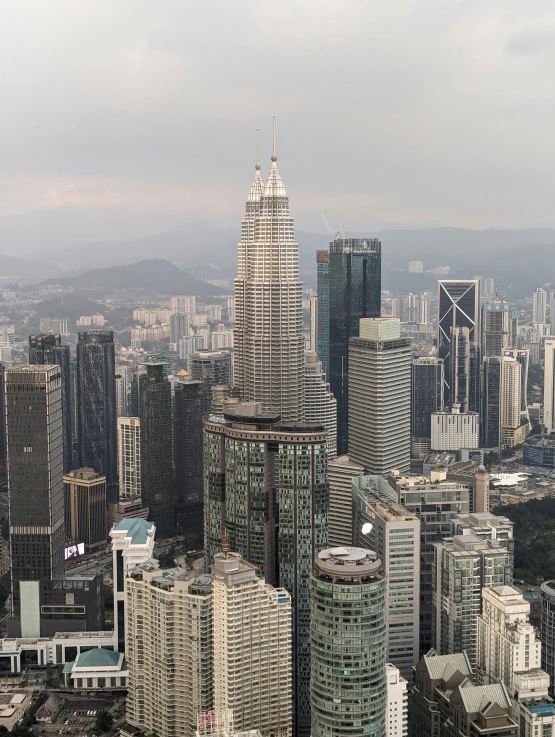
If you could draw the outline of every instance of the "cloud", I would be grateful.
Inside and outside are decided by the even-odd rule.
[[[291,208],[301,226],[321,229],[320,209],[355,231],[377,222],[494,226],[555,225],[552,132],[555,121],[551,63],[543,53],[553,47],[555,20],[550,2],[451,0],[347,0],[282,0],[278,4],[256,0],[208,0],[185,3],[180,0],[48,0],[5,0],[0,7],[0,214],[79,204],[156,210],[181,208],[186,216],[238,223],[252,175],[255,128],[261,127],[263,161],[268,163],[272,114],[277,115],[279,167],[291,197]]]

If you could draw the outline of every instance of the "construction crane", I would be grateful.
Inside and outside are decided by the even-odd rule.
[[[509,291],[513,285],[515,281],[515,279],[513,279],[510,283],[508,287],[503,295],[501,299],[504,301]]]
[[[338,240],[339,233],[338,231],[334,233],[331,228],[322,211],[320,213],[323,220],[329,233],[332,237],[334,242]]]

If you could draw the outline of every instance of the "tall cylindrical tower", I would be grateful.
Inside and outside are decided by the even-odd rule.
[[[551,580],[543,583],[541,587],[541,641],[542,645],[541,666],[550,676],[551,690],[552,690],[555,677],[555,580]]]
[[[386,580],[381,562],[373,551],[350,547],[336,547],[319,552],[311,578],[311,681],[312,737],[345,737],[351,734],[357,737],[385,737],[386,691],[385,659],[386,653],[385,606]]]

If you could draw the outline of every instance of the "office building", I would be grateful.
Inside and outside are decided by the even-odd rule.
[[[61,345],[61,335],[47,334],[29,335],[29,365],[58,365],[60,369],[62,397],[62,424],[64,473],[68,472],[73,466],[72,449],[72,427],[70,349],[68,345]]]
[[[549,306],[549,310],[550,332],[553,335],[555,335],[555,290],[550,291]]]
[[[491,735],[497,737],[515,737],[518,733],[519,724],[512,717],[512,702],[506,686],[502,683],[487,685],[475,685],[472,680],[472,668],[466,653],[438,655],[433,649],[421,658],[414,671],[415,684],[412,690],[411,726],[413,735],[420,737],[476,737],[480,735]]]
[[[260,570],[266,581],[274,586],[277,582],[291,594],[293,607],[293,687],[295,695],[294,717],[297,733],[307,731],[310,723],[309,683],[310,677],[308,578],[317,553],[327,546],[328,489],[327,474],[327,435],[323,426],[280,422],[277,414],[263,413],[260,403],[232,403],[224,401],[224,417],[211,414],[204,422],[204,521],[206,560],[211,564],[215,553],[220,551],[222,530],[227,530],[232,548]]]
[[[338,455],[346,454],[348,449],[349,389],[349,363],[350,339],[359,336],[360,320],[364,318],[379,318],[381,313],[381,243],[376,239],[365,238],[359,239],[336,239],[329,245],[329,373],[325,372],[338,405]]]
[[[324,426],[328,434],[328,459],[334,459],[337,454],[337,403],[326,380],[321,363],[317,358],[316,353],[306,351],[305,356],[304,392],[305,400],[305,422],[309,424],[320,424]]]
[[[509,585],[485,588],[482,592],[483,605],[481,614],[478,618],[478,642],[476,668],[477,678],[483,683],[491,683],[502,682],[507,688],[514,702],[514,712],[518,713],[518,703],[529,699],[547,696],[549,684],[549,675],[541,669],[541,656],[542,646],[535,629],[529,622],[530,605],[520,592]]]
[[[547,321],[547,293],[543,288],[539,287],[535,290],[533,297],[533,317],[532,321],[534,325],[539,324],[544,325]]]
[[[432,570],[434,559],[434,544],[452,536],[451,520],[456,514],[469,512],[469,490],[468,485],[454,481],[447,481],[445,468],[432,471],[430,478],[421,476],[404,476],[394,475],[383,479],[373,476],[374,486],[379,494],[387,496],[389,485],[391,498],[420,520],[421,526],[420,611],[420,654],[426,653],[432,646],[432,591],[433,579]]]
[[[451,520],[452,536],[473,536],[483,540],[489,540],[498,542],[509,551],[511,565],[513,564],[514,556],[513,522],[508,518],[488,512],[483,512],[475,511],[471,513],[460,513],[453,516]]]
[[[175,314],[178,313],[186,314],[187,316],[192,317],[196,314],[196,296],[172,296],[170,302],[171,312]]]
[[[409,273],[423,273],[423,262],[421,261],[409,261],[408,269]]]
[[[546,339],[544,345],[544,380],[543,395],[544,423],[547,435],[551,433],[555,430],[555,339]]]
[[[551,580],[541,584],[541,625],[540,629],[542,648],[542,667],[548,674],[550,678],[551,691],[552,693],[555,685],[555,581]]]
[[[84,543],[85,553],[93,553],[104,549],[107,541],[106,494],[106,479],[92,469],[75,469],[64,477],[65,517],[66,539],[73,543]]]
[[[364,467],[351,461],[349,456],[340,456],[331,460],[328,465],[329,497],[329,505],[328,526],[329,544],[334,547],[354,544],[353,535],[353,500],[352,483],[355,478],[366,475]]]
[[[129,413],[130,376],[128,368],[124,366],[116,367],[115,381],[116,401],[116,417],[127,417]]]
[[[521,419],[529,422],[530,418],[527,400],[528,393],[527,389],[530,358],[530,352],[526,349],[522,349],[508,348],[503,351],[503,355],[509,357],[516,359],[520,365],[521,387],[520,391],[521,399]]]
[[[126,719],[129,724],[160,737],[194,737],[197,726],[197,716],[213,707],[213,601],[211,577],[206,575],[194,577],[182,569],[162,571],[149,564],[129,575],[125,581],[126,609],[126,657],[128,669],[128,686],[126,704]]]
[[[180,312],[173,312],[170,316],[170,343],[174,344],[178,344],[180,338],[189,336],[189,318],[187,314]]]
[[[140,419],[136,417],[120,417],[117,422],[118,454],[119,500],[124,501],[141,500],[141,439]]]
[[[375,477],[364,476],[353,480],[352,486],[353,510],[353,541],[355,545],[375,551],[382,563],[388,584],[386,590],[386,659],[400,670],[404,678],[411,679],[413,667],[419,660],[420,584],[420,548],[421,524],[418,518],[385,495],[376,490]]]
[[[482,313],[481,317],[482,339],[482,354],[484,358],[490,356],[501,356],[506,349],[517,347],[518,325],[518,309],[509,303],[500,301],[483,302],[481,306]]]
[[[444,391],[443,402],[444,406],[449,406],[453,403],[450,382],[452,378],[452,360],[460,360],[470,373],[470,349],[476,352],[480,337],[479,280],[439,280],[438,310],[438,357],[444,361]],[[460,335],[459,348],[468,351],[468,361],[462,362],[462,356],[452,356],[452,343],[453,335]],[[469,399],[470,405],[467,409],[477,411],[469,386]],[[468,328],[468,333],[461,334],[458,328]],[[469,376],[470,383],[473,388],[476,382]],[[479,361],[477,371],[479,377]]]
[[[234,383],[243,399],[261,403],[264,411],[277,411],[284,421],[301,422],[304,414],[304,347],[302,301],[302,283],[299,276],[298,246],[295,240],[293,219],[290,214],[287,194],[277,168],[274,136],[274,143],[271,168],[265,186],[260,176],[260,165],[257,159],[255,179],[248,196],[238,251],[238,272],[235,280]]]
[[[379,474],[397,470],[404,472],[408,471],[410,464],[411,341],[407,338],[400,338],[400,320],[392,318],[368,318],[360,320],[360,334],[358,338],[351,338],[349,356],[349,456],[355,462],[364,466],[368,473]],[[341,431],[338,425],[338,438]]]
[[[311,650],[311,698],[312,714],[311,737],[342,737],[346,734],[369,735],[385,735],[387,705],[386,652],[385,646],[386,632],[385,600],[386,580],[381,561],[375,552],[359,548],[341,547],[321,551],[316,559],[310,581],[311,609],[310,628]],[[339,630],[336,623],[338,617],[342,624]]]
[[[482,435],[481,443],[482,447],[493,448],[500,452],[503,448],[521,444],[526,438],[529,428],[527,423],[521,425],[521,365],[516,359],[506,355],[490,357],[484,359],[482,413],[481,427]]]
[[[387,698],[386,725],[385,733],[386,737],[407,737],[408,733],[408,680],[402,676],[398,668],[390,663],[386,663],[386,694]]]
[[[235,727],[243,731],[258,729],[263,737],[292,737],[292,704],[292,618],[291,597],[284,588],[275,588],[258,578],[255,567],[243,560],[238,553],[223,552],[215,555],[213,571],[214,629],[214,702],[216,714],[228,709],[232,711]]]
[[[450,411],[435,412],[431,416],[431,445],[432,451],[458,451],[462,449],[479,448],[479,416],[476,412],[461,413],[459,405],[453,405]]]
[[[65,546],[61,372],[58,365],[32,366],[28,365],[6,370],[5,378],[6,443],[7,451],[12,598],[12,612],[17,615],[27,600],[35,595],[40,582],[63,576]]]
[[[422,293],[418,302],[418,317],[417,321],[419,325],[426,325],[430,323],[430,295],[427,293]]]
[[[172,460],[172,423],[171,386],[164,374],[163,363],[153,363],[141,364],[139,372],[139,404],[141,479],[141,495],[143,504],[149,508],[150,519],[155,523],[160,533],[167,534],[175,528]]]
[[[462,412],[479,411],[480,401],[480,351],[479,344],[471,341],[471,330],[467,327],[459,326],[451,329],[451,337],[449,359],[448,363],[449,375],[444,377],[445,384],[449,386],[450,406],[460,405]]]
[[[317,269],[317,292],[318,300],[317,305],[318,309],[317,322],[318,339],[317,352],[318,357],[322,364],[325,375],[329,378],[330,338],[329,339],[330,316],[330,311],[329,256],[329,252],[325,250],[318,250],[316,253]]]
[[[509,550],[499,542],[481,539],[473,535],[462,535],[434,544],[434,561],[432,571],[433,584],[432,601],[432,640],[434,649],[443,654],[465,652],[474,667],[477,657],[478,617],[481,611],[481,595],[483,589],[498,586],[503,586],[512,584],[513,567]]]
[[[68,327],[68,320],[53,318],[40,318],[40,333],[44,334],[49,333],[59,334],[64,336],[70,334]]]
[[[6,423],[5,400],[5,372],[6,368],[0,361],[0,475],[6,477]]]
[[[112,331],[91,331],[78,333],[77,352],[77,377],[79,424],[79,453],[81,467],[91,468],[106,477],[108,502],[116,501],[117,493],[117,425],[115,387],[115,351]]]
[[[211,393],[206,382],[185,377],[180,380],[172,380],[173,398],[173,423],[176,511],[176,518],[181,531],[192,526],[202,532],[203,514],[203,415],[210,410]]]
[[[227,351],[206,351],[202,350],[193,354],[189,358],[188,367],[191,378],[199,381],[206,382],[208,387],[211,388],[217,385],[232,385],[231,354]]]
[[[443,409],[442,401],[443,377],[443,360],[433,357],[423,357],[412,360],[411,379],[411,458],[425,458],[431,451],[431,419],[432,413],[439,412]]]

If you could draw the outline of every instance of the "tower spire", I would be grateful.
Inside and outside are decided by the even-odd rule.
[[[256,132],[256,159],[255,170],[259,172],[261,168],[260,164],[259,145],[259,130],[257,127]]]
[[[255,173],[255,177],[246,202],[255,202],[259,201],[263,191],[263,185],[260,173],[261,165],[260,167],[259,144],[259,130],[257,127],[256,132],[256,154]]]
[[[276,148],[276,120],[274,115],[273,118],[273,136],[272,151],[272,155],[271,159],[273,163],[274,167],[277,161]]]

